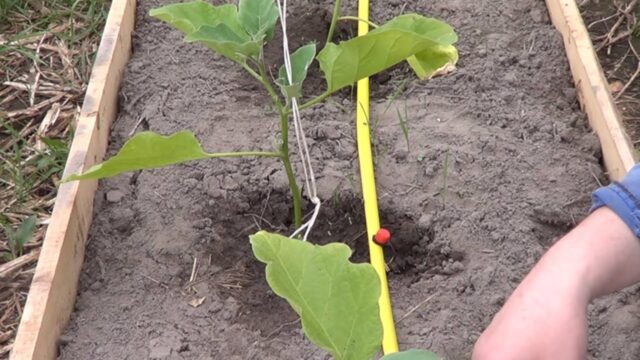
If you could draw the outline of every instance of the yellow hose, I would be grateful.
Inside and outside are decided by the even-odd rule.
[[[381,295],[379,301],[380,314],[383,330],[383,339],[382,344],[384,354],[388,354],[398,352],[398,345],[388,286],[383,248],[372,241],[374,236],[380,228],[374,170],[370,137],[369,110],[369,78],[364,78],[357,83],[357,108],[356,112],[357,118],[357,142],[366,221],[370,256],[370,262],[378,273],[381,283]],[[365,35],[369,29],[367,22],[369,17],[369,0],[359,0],[358,17],[364,21],[358,21],[358,36]]]

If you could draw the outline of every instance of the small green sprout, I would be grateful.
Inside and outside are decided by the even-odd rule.
[[[409,130],[408,125],[408,115],[407,104],[405,100],[404,105],[404,115],[402,114],[398,108],[396,108],[396,110],[399,122],[400,127],[407,145],[407,152],[410,152]]]
[[[443,202],[443,206],[447,207],[446,206],[446,204],[448,193],[448,186],[449,164],[449,160],[450,150],[447,148],[445,155],[443,169],[442,188],[441,193]]]
[[[24,251],[24,247],[33,237],[36,227],[36,216],[32,215],[27,218],[20,224],[16,230],[14,230],[8,225],[4,226],[5,235],[7,236],[8,242],[9,252],[3,252],[3,256],[9,260],[22,256]]]

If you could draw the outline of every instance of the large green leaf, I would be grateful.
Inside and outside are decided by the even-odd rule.
[[[292,84],[289,83],[285,67],[284,65],[279,68],[279,76],[276,82],[280,87],[283,93],[287,98],[300,97],[301,93],[302,84],[306,77],[309,67],[313,61],[316,53],[316,46],[313,42],[297,49],[291,56],[292,76]]]
[[[320,246],[262,231],[250,237],[253,251],[258,260],[266,263],[266,277],[269,284],[276,294],[286,299],[296,312],[300,315],[305,333],[315,344],[328,351],[338,360],[357,360],[370,359],[380,347],[382,336],[382,327],[379,317],[378,299],[380,295],[380,281],[371,264],[355,264],[348,261],[352,251],[344,244],[336,243]]]
[[[277,7],[275,5],[273,0],[240,0],[238,10],[238,19],[248,34],[249,33],[255,41],[263,41],[264,36],[268,39],[272,38],[275,24],[279,16]]]
[[[455,65],[458,60],[458,51],[453,45],[439,45],[420,52],[407,59],[408,62],[418,77],[422,80],[428,79],[437,75],[444,75],[455,69]]]
[[[172,4],[150,10],[149,14],[169,24],[187,34],[194,32],[204,25],[214,27],[222,23],[226,25],[235,33],[239,35],[246,34],[239,22],[237,9],[235,5],[228,4],[217,6],[201,1],[192,1],[192,2]]]
[[[196,31],[189,34],[185,37],[185,42],[200,42],[215,51],[235,61],[244,62],[247,57],[258,57],[262,46],[262,42],[250,40],[247,36],[243,37],[237,34],[225,24],[219,24],[214,27],[206,26],[202,26]]]
[[[174,4],[151,10],[150,15],[162,20],[182,31],[186,34],[185,42],[200,42],[215,51],[237,62],[244,63],[247,57],[257,58],[263,44],[262,36],[256,40],[251,37],[240,22],[240,15],[235,5],[224,5],[216,6],[200,1]]]
[[[318,60],[327,80],[328,91],[332,92],[355,83],[359,80],[384,70],[414,55],[427,51],[432,48],[453,45],[457,40],[457,36],[451,26],[439,20],[428,18],[415,14],[405,14],[398,17],[362,36],[337,44],[329,43],[318,55]]]
[[[381,360],[439,360],[443,359],[436,354],[430,351],[422,350],[411,349],[406,351],[400,352],[395,353],[384,356]]]
[[[155,168],[201,159],[239,156],[243,154],[248,157],[256,153],[206,153],[191,131],[181,131],[169,136],[164,136],[151,132],[140,132],[126,142],[119,152],[114,156],[101,164],[95,165],[82,174],[69,176],[62,180],[63,182],[86,179],[99,179],[114,176],[126,172]]]

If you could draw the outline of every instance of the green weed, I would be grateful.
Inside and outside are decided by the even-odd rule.
[[[0,156],[3,160],[0,166],[0,182],[6,191],[0,192],[0,208],[3,212],[20,209],[20,205],[29,201],[30,196],[40,197],[54,191],[53,184],[47,184],[50,179],[59,179],[68,155],[68,143],[72,137],[71,133],[64,139],[40,138],[45,147],[43,150],[39,150],[15,128],[6,122],[0,119],[0,143],[2,150]],[[12,206],[2,205],[13,202]]]
[[[450,151],[451,150],[447,149],[445,155],[443,167],[442,189],[441,193],[443,204],[446,208],[446,204],[448,192],[448,183],[449,165],[449,161]]]
[[[407,104],[405,100],[403,109],[405,113],[401,113],[399,108],[396,108],[397,116],[398,116],[399,124],[406,142],[407,147],[407,151],[410,152],[409,127],[408,129],[408,113]]]
[[[377,114],[374,120],[374,124],[372,126],[372,132],[375,134],[377,131],[380,121],[381,117],[384,117],[390,109],[393,104],[400,96],[404,92],[409,81],[409,79],[404,79],[398,83],[394,90],[387,98],[384,109],[381,114]]]
[[[0,257],[3,257],[8,260],[11,260],[23,255],[24,248],[25,244],[31,240],[36,228],[36,221],[37,219],[35,215],[31,215],[22,222],[16,230],[13,230],[10,226],[4,225],[3,226],[5,234],[9,242],[7,242],[9,250],[8,252],[0,252]]]

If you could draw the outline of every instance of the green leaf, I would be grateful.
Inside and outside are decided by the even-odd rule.
[[[37,218],[35,215],[32,215],[23,221],[15,232],[7,231],[9,239],[9,245],[11,249],[15,256],[21,256],[23,251],[24,245],[31,240],[35,231]]]
[[[215,51],[237,62],[244,63],[247,57],[258,57],[262,46],[262,38],[255,40],[250,36],[240,22],[238,10],[235,5],[224,5],[216,6],[200,1],[174,4],[151,10],[150,15],[168,23],[186,34],[185,42],[200,42]]]
[[[226,5],[217,6],[201,1],[192,1],[192,2],[172,4],[150,10],[149,14],[169,24],[187,34],[193,33],[202,26],[207,26],[214,27],[222,23],[228,26],[234,32],[239,35],[246,34],[239,22],[237,9],[235,5],[226,4]]]
[[[289,84],[285,66],[281,66],[279,70],[279,76],[276,82],[280,87],[286,98],[301,97],[302,83],[306,78],[309,67],[313,61],[316,53],[316,47],[315,43],[311,43],[297,49],[291,56],[292,76],[293,83]]]
[[[262,231],[254,235],[250,239],[255,256],[266,265],[266,277],[270,286],[276,294],[286,299],[301,318],[304,331],[308,338],[320,347],[329,351],[337,360],[355,360],[370,359],[380,347],[382,339],[382,327],[379,317],[378,299],[380,295],[380,281],[371,264],[354,264],[348,260],[351,254],[349,247],[338,242],[320,246]]]
[[[271,39],[273,35],[275,25],[279,16],[278,10],[274,3],[274,0],[240,0],[238,11],[239,11],[238,18],[246,32],[250,34],[253,40],[262,42],[266,35],[267,40]]]
[[[39,139],[46,145],[48,149],[54,152],[66,152],[68,149],[68,145],[62,140],[43,137]]]
[[[211,49],[237,62],[244,62],[247,57],[258,57],[262,46],[261,42],[249,40],[248,36],[240,36],[225,24],[219,24],[214,27],[203,25],[196,31],[189,34],[185,37],[185,42],[200,42]]]
[[[439,45],[428,49],[414,55],[407,60],[410,65],[418,77],[422,80],[429,79],[437,75],[444,75],[454,70],[458,59],[458,51],[454,46],[448,45]]]
[[[424,350],[420,350],[412,349],[407,351],[399,352],[395,353],[384,356],[381,360],[441,360],[441,357],[434,353]]]
[[[395,18],[365,35],[337,44],[329,43],[318,55],[318,60],[327,82],[328,91],[332,92],[353,84],[363,78],[373,75],[390,67],[414,55],[427,51],[432,48],[453,45],[457,40],[457,36],[451,26],[439,20],[428,18],[415,14],[406,14]],[[419,69],[426,73],[426,69]]]
[[[99,179],[114,176],[121,173],[161,167],[196,160],[210,158],[241,157],[257,156],[266,157],[281,157],[279,152],[250,151],[236,152],[225,152],[209,153],[205,152],[193,133],[185,130],[169,136],[164,136],[149,131],[139,133],[127,141],[117,154],[103,163],[95,165],[82,174],[68,176],[60,182],[88,179]]]
[[[164,136],[151,132],[142,132],[137,134],[125,143],[121,150],[113,157],[102,163],[92,167],[81,175],[73,175],[61,180],[65,182],[84,179],[98,179],[117,175],[124,172],[161,167],[174,164],[211,157],[212,156],[204,151],[192,132],[182,131],[169,136]]]

